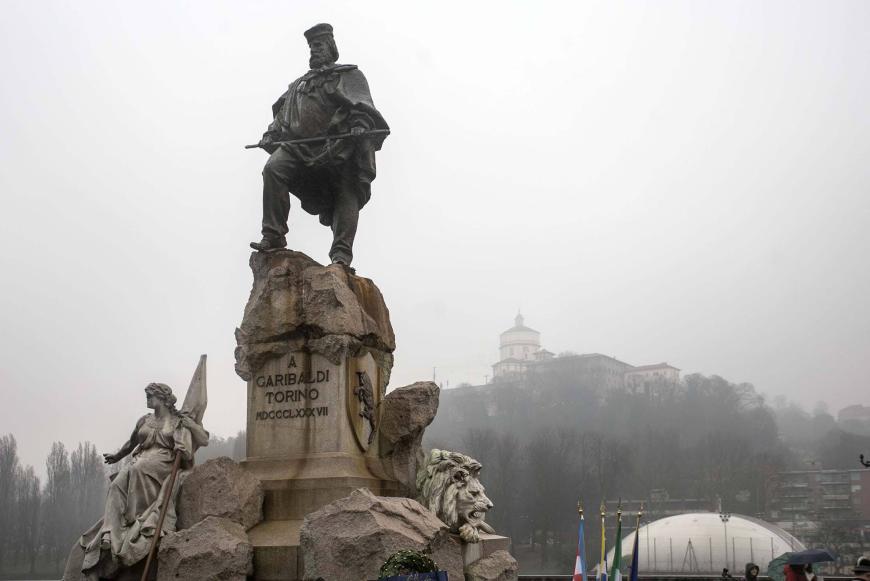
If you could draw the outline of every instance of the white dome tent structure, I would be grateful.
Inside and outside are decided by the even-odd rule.
[[[752,562],[758,565],[763,574],[770,561],[785,552],[805,550],[805,546],[785,530],[759,519],[743,515],[731,514],[725,523],[718,512],[684,514],[663,518],[641,526],[639,531],[638,566],[640,574],[662,573],[711,574],[718,576],[725,567],[735,576],[741,576],[746,563]],[[622,539],[622,563],[627,567],[631,562],[635,533],[631,533]],[[613,562],[614,550],[610,549],[607,558],[609,563]]]

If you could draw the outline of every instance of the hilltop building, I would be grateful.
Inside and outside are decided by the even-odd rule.
[[[523,314],[519,313],[515,318],[515,325],[500,334],[499,351],[501,359],[493,365],[493,378],[514,378],[526,372],[530,362],[552,359],[553,353],[541,348],[539,332],[526,326],[525,327]]]
[[[663,389],[677,385],[680,379],[680,369],[666,363],[640,366],[635,366],[610,356],[598,353],[582,354],[566,354],[558,356],[541,347],[541,333],[525,325],[524,316],[518,312],[513,325],[499,335],[499,350],[500,360],[492,366],[494,383],[512,382],[520,384],[544,379],[564,377],[593,383],[606,389],[626,387],[633,391],[652,395]]]

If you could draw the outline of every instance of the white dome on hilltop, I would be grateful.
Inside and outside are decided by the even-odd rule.
[[[641,526],[639,532],[639,571],[640,575],[658,572],[714,574],[718,576],[726,566],[734,577],[742,576],[747,562],[759,564],[761,574],[765,573],[769,561],[787,551],[805,550],[804,545],[785,530],[759,519],[733,513],[725,526],[717,513],[688,513],[664,518]],[[622,539],[622,564],[625,571],[630,566],[635,537],[633,531]],[[608,553],[608,564],[612,564],[614,553],[612,548]],[[624,518],[623,527],[630,527],[629,521],[634,519]]]

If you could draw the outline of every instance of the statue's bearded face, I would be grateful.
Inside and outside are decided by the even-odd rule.
[[[332,64],[335,60],[332,53],[330,42],[327,37],[323,36],[312,39],[309,44],[310,52],[309,66],[313,69],[319,68],[328,65]]]

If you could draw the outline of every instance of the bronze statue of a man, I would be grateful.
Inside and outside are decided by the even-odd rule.
[[[271,154],[263,170],[263,200],[262,241],[250,243],[255,250],[267,252],[285,248],[291,193],[300,199],[302,207],[308,213],[318,215],[321,223],[332,228],[333,242],[329,255],[332,262],[349,266],[353,258],[352,249],[360,209],[369,201],[371,182],[376,177],[375,156],[388,132],[387,123],[375,107],[364,74],[354,65],[336,64],[338,53],[330,24],[318,24],[304,33],[310,48],[309,71],[289,85],[288,89],[272,107],[274,119],[258,145]],[[351,137],[316,140],[343,134]],[[308,142],[286,143],[301,140]]]

